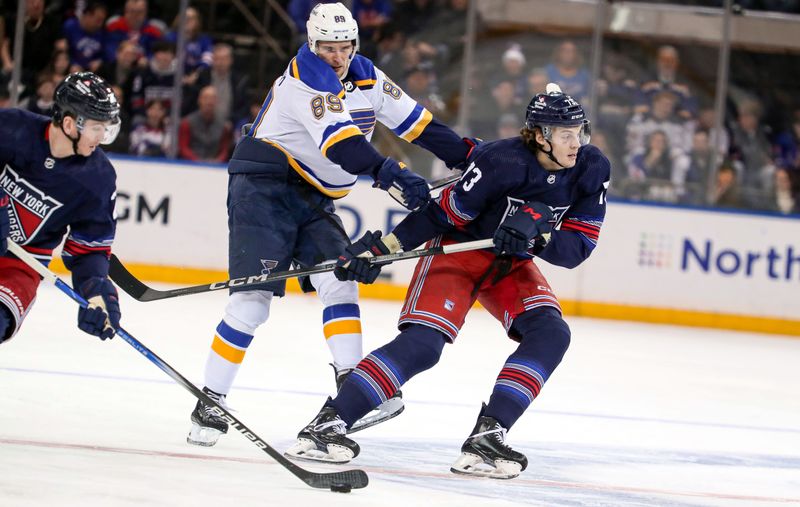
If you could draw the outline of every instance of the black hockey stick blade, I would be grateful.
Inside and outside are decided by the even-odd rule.
[[[217,282],[162,291],[148,287],[133,275],[129,271],[116,256],[112,254],[109,269],[109,277],[124,291],[138,301],[147,302],[193,294],[215,291],[229,288],[250,286],[297,277],[334,271],[336,263],[328,263],[310,267],[290,270],[266,275],[260,274]],[[493,246],[492,238],[473,241],[433,247],[425,249],[405,251],[370,258],[370,262],[378,264],[384,264],[402,260],[488,248]]]
[[[170,365],[120,326],[116,331],[117,335],[176,382],[191,393],[204,404],[211,407],[213,412],[222,418],[278,463],[308,485],[315,488],[328,489],[334,484],[348,484],[353,490],[366,487],[369,481],[366,472],[357,469],[338,472],[320,473],[307,470],[299,466],[288,459],[253,432],[226,409],[193,384]],[[53,273],[17,244],[9,241],[9,250],[23,262],[36,271],[45,281],[54,285],[74,301],[83,307],[87,306],[88,302],[70,286]]]

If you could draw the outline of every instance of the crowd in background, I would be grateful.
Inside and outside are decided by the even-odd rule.
[[[476,65],[469,82],[467,134],[489,140],[517,135],[523,123],[526,104],[551,81],[594,112],[592,141],[613,159],[612,195],[628,199],[777,211],[783,213],[800,213],[800,99],[768,123],[758,90],[738,90],[728,102],[724,127],[716,132],[713,101],[682,74],[681,50],[671,45],[654,46],[647,61],[634,61],[622,50],[606,50],[595,87],[596,104],[590,104],[591,76],[587,64],[589,48],[585,41],[560,36],[534,40],[524,37],[491,37],[479,19]],[[225,162],[245,125],[256,116],[269,84],[255,82],[245,62],[235,62],[236,47],[205,34],[199,4],[186,10],[186,42],[180,104],[174,103],[173,89],[177,66],[175,20],[153,18],[148,0],[70,1],[21,0],[26,3],[21,100],[18,107],[49,115],[55,86],[69,72],[82,69],[94,71],[111,83],[123,106],[123,132],[107,151],[152,157],[166,157],[172,143],[168,126],[173,108],[179,108],[178,157],[193,161]],[[455,125],[464,97],[461,90],[468,0],[351,0],[349,4],[360,27],[361,50],[409,94],[443,121]],[[4,5],[0,41],[0,107],[9,106],[16,4]],[[305,21],[316,0],[291,0],[282,3],[297,26],[293,50],[305,41]],[[430,175],[437,167],[430,158],[412,149],[402,155],[420,173]],[[752,6],[800,13],[800,0],[752,1]]]

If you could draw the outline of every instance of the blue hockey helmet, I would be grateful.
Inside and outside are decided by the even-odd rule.
[[[580,134],[580,144],[584,145],[590,143],[590,123],[581,105],[570,96],[563,93],[558,85],[554,83],[549,83],[546,88],[546,92],[538,94],[530,101],[526,111],[525,126],[532,131],[536,127],[540,128],[545,139],[551,141],[552,127],[574,127],[579,126],[583,127]]]

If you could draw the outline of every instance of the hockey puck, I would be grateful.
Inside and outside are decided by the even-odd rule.
[[[351,492],[352,486],[351,484],[345,483],[332,483],[330,486],[330,490],[334,492],[347,493]]]

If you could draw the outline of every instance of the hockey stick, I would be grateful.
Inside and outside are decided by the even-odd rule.
[[[146,302],[181,296],[208,292],[225,289],[232,287],[243,287],[292,278],[334,271],[336,263],[327,263],[305,268],[296,269],[275,273],[254,275],[201,285],[192,286],[162,291],[148,287],[131,273],[127,269],[116,256],[112,254],[110,263],[109,276],[121,289],[138,301]],[[400,260],[410,259],[435,255],[468,251],[492,247],[493,243],[492,239],[473,241],[385,255],[370,258],[370,262],[376,264],[384,264]]]
[[[214,414],[221,417],[281,465],[312,488],[330,489],[334,485],[349,485],[355,489],[367,487],[369,479],[365,471],[356,469],[329,473],[321,473],[309,471],[297,465],[286,458],[258,436],[217,402],[210,398],[167,363],[121,327],[116,330],[116,334],[202,402],[213,407]],[[57,276],[50,271],[20,246],[9,240],[8,249],[23,262],[36,271],[45,281],[54,285],[81,306],[86,307],[87,301]]]

